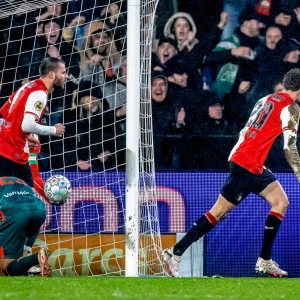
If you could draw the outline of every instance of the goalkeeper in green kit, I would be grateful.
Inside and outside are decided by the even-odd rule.
[[[46,212],[45,205],[37,196],[34,190],[21,179],[14,177],[0,177],[0,275],[9,276],[18,276],[27,275],[27,271],[33,266],[40,265],[43,277],[51,276],[52,272],[50,265],[48,263],[48,258],[51,252],[46,248],[41,248],[39,252],[29,256],[23,257],[24,246],[26,242],[27,249],[32,247],[40,231],[40,227],[44,222],[46,218]]]

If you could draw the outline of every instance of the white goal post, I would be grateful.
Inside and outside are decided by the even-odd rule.
[[[138,243],[139,231],[139,206],[138,202],[139,192],[139,138],[140,134],[139,127],[139,119],[140,109],[139,105],[140,93],[140,11],[140,0],[128,0],[127,44],[127,62],[130,67],[127,71],[127,81],[126,124],[126,209],[125,229],[126,245],[125,276],[138,276],[138,251],[139,247]]]
[[[0,19],[4,25],[0,29],[0,34],[4,35],[0,42],[0,52],[5,54],[0,62],[3,67],[0,73],[0,106],[7,96],[27,81],[35,79],[39,57],[55,55],[64,59],[70,76],[63,93],[49,96],[50,109],[47,121],[61,120],[68,129],[63,139],[51,138],[42,142],[42,151],[39,160],[44,180],[54,174],[64,175],[70,180],[73,190],[70,198],[62,207],[53,207],[47,203],[47,218],[36,244],[40,246],[46,243],[52,252],[50,262],[57,276],[76,275],[166,276],[165,265],[161,257],[162,245],[156,196],[151,105],[151,49],[155,12],[158,0],[111,0],[103,1],[91,0],[82,2],[79,11],[74,11],[77,0],[5,0],[0,2]],[[126,152],[126,160],[122,163],[122,157]],[[122,139],[126,140],[126,146],[122,146]],[[107,116],[112,116],[111,121],[107,122]],[[104,47],[107,52],[99,52]],[[54,22],[59,29],[52,27]]]

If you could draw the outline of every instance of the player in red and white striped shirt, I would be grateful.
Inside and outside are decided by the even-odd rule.
[[[63,88],[67,78],[65,63],[59,59],[50,57],[43,60],[40,66],[40,78],[25,84],[9,97],[9,100],[4,104],[0,110],[3,120],[0,129],[0,176],[14,176],[22,179],[31,186],[33,186],[33,182],[31,173],[28,162],[29,155],[28,138],[30,138],[30,134],[62,136],[66,128],[60,123],[53,126],[45,126],[38,123],[42,117],[47,106],[47,96],[56,88]]]
[[[300,159],[296,146],[296,142],[300,110],[297,102],[300,102],[300,69],[291,69],[284,77],[284,90],[260,99],[256,104],[245,127],[240,133],[239,139],[229,157],[229,163],[230,173],[222,187],[221,192],[214,206],[194,223],[194,225],[183,238],[174,246],[163,251],[163,257],[168,262],[172,276],[180,276],[178,269],[181,256],[192,243],[196,241],[215,227],[219,221],[223,218],[248,196],[251,192],[262,197],[272,206],[266,221],[261,252],[255,267],[256,272],[263,273],[276,277],[287,277],[287,272],[280,269],[278,265],[271,258],[272,246],[289,204],[287,196],[281,185],[276,179],[272,172],[263,165],[271,147],[278,136],[283,132],[285,157],[292,168],[298,180],[300,181]]]

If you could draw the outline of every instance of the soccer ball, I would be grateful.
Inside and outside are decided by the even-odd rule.
[[[44,191],[51,204],[57,205],[61,205],[65,203],[67,199],[71,192],[71,185],[68,179],[65,177],[61,175],[54,175],[52,176],[46,180],[44,187]]]

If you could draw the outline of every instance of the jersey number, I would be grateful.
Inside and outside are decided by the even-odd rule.
[[[274,104],[271,102],[269,102],[265,104],[257,114],[256,118],[254,120],[251,125],[255,128],[260,130],[264,125],[269,116],[272,111],[274,107]]]

